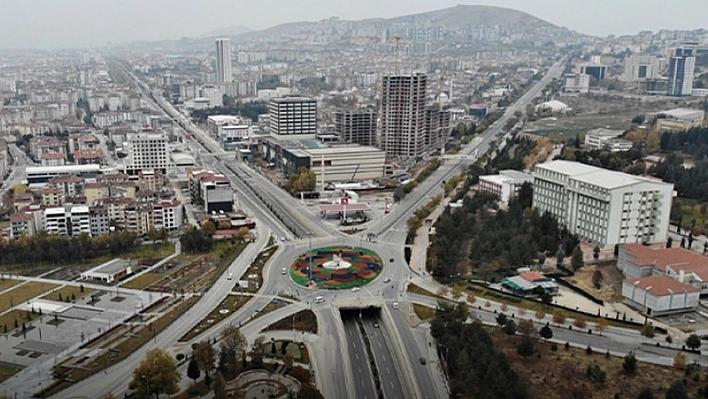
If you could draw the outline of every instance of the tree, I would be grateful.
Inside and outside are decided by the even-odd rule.
[[[684,352],[683,351],[679,351],[675,357],[673,363],[674,367],[678,370],[685,370],[686,366],[686,357]]]
[[[208,341],[202,341],[194,345],[193,355],[193,359],[197,362],[200,370],[204,372],[205,376],[205,381],[207,385],[210,385],[211,379],[211,373],[214,371],[216,358],[214,349]]]
[[[438,289],[437,295],[438,293],[438,296],[445,297],[448,295],[449,291],[448,287],[442,286]]]
[[[654,329],[652,325],[648,323],[645,323],[640,330],[640,334],[645,337],[645,341],[654,337],[655,333]]]
[[[563,266],[564,259],[565,255],[564,251],[561,249],[559,249],[556,253],[556,263],[558,267]]]
[[[237,326],[228,326],[222,331],[220,348],[221,347],[222,356],[224,356],[225,364],[235,372],[239,363],[242,358],[246,348],[247,342]]]
[[[599,332],[601,336],[602,334],[602,333],[607,327],[609,323],[608,322],[605,318],[601,317],[596,321],[595,326],[595,327]]]
[[[535,347],[533,341],[529,335],[522,335],[521,341],[517,347],[517,353],[523,357],[528,357],[532,356],[535,352]]]
[[[636,373],[637,369],[637,360],[633,352],[631,351],[626,355],[625,355],[622,367],[623,367],[624,372],[628,374],[632,374]]]
[[[513,335],[516,333],[517,327],[516,323],[512,320],[507,320],[502,329],[505,334],[509,335]]]
[[[592,282],[594,286],[596,289],[600,289],[602,286],[603,277],[602,273],[598,270],[595,270],[592,275]]]
[[[670,388],[666,391],[666,399],[688,399],[688,395],[685,383],[681,379],[672,384]]]
[[[467,296],[467,301],[471,304],[475,303],[476,301],[476,297],[473,292],[472,294],[470,291]]]
[[[538,310],[535,314],[535,318],[541,321],[545,318],[545,312]]]
[[[452,295],[453,299],[458,300],[462,295],[462,287],[456,285],[452,287]]]
[[[196,385],[196,380],[201,376],[201,372],[197,363],[194,358],[195,357],[192,357],[188,364],[187,374],[188,378],[192,379],[193,381],[193,385]]]
[[[496,321],[499,326],[504,326],[508,321],[508,317],[503,313],[499,313],[496,318]]]
[[[518,326],[518,330],[522,335],[527,336],[534,336],[537,332],[535,327],[532,321],[530,320],[523,320],[519,322]]]
[[[214,382],[214,399],[227,399],[226,387],[226,383],[222,373],[218,370],[215,375]]]
[[[600,247],[596,245],[593,249],[593,257],[595,261],[599,260],[600,253],[601,251]]]
[[[540,329],[539,334],[539,335],[547,341],[553,337],[553,332],[551,328],[547,325],[545,325]]]
[[[638,399],[654,399],[654,395],[652,389],[647,387],[648,388],[644,388],[640,393],[638,397]]]
[[[548,306],[552,304],[553,300],[553,296],[549,293],[544,291],[540,298],[542,303],[544,306]]]
[[[581,314],[579,314],[575,319],[573,325],[581,329],[586,327],[587,323],[585,316]]]
[[[179,383],[181,376],[177,368],[176,361],[166,352],[158,348],[148,351],[144,359],[134,371],[129,387],[132,390],[140,397],[144,397],[154,395],[156,399],[162,394],[176,394],[179,390]]]
[[[566,317],[564,313],[559,309],[558,309],[554,311],[553,316],[553,321],[558,324],[561,325],[565,323]]]
[[[579,244],[577,244],[572,253],[571,262],[571,267],[576,271],[584,267],[583,252]]]
[[[701,344],[702,344],[699,336],[695,334],[691,334],[686,340],[686,345],[689,349],[696,350],[700,348]]]
[[[668,237],[666,244],[666,248],[671,248],[673,244],[673,239],[672,237]]]

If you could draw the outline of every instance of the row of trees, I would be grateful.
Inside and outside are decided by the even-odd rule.
[[[200,252],[207,252],[211,250],[213,246],[213,236],[215,232],[215,228],[214,224],[210,222],[205,222],[202,226],[198,228],[192,225],[188,226],[180,237],[180,241],[183,251],[191,253]]]
[[[446,303],[440,303],[431,324],[431,334],[436,339],[442,362],[443,367],[449,377],[451,397],[465,397],[507,399],[525,399],[530,397],[524,383],[519,376],[511,367],[505,354],[496,348],[491,337],[479,323],[467,324],[463,323],[467,317],[467,310],[464,304],[460,304],[454,307]]]
[[[653,176],[658,177],[667,182],[674,183],[674,186],[680,197],[697,200],[703,202],[708,200],[708,160],[704,159],[696,162],[694,166],[690,168],[683,167],[683,159],[673,154],[669,154],[665,159],[649,169],[649,173]]]
[[[291,174],[288,178],[288,189],[291,194],[296,195],[302,192],[306,192],[315,190],[317,181],[317,177],[314,170],[310,170],[305,167],[301,167],[297,173]]]
[[[106,255],[119,255],[135,246],[138,238],[134,232],[121,231],[96,237],[91,237],[87,234],[83,234],[77,237],[71,237],[48,234],[43,231],[33,236],[23,236],[16,240],[0,240],[0,265],[32,265],[42,263],[61,265],[75,263],[80,263],[90,259]]]

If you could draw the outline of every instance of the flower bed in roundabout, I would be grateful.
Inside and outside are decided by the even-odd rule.
[[[355,247],[341,247],[327,247],[314,249],[303,254],[294,261],[290,268],[290,276],[296,283],[307,287],[325,289],[346,289],[363,286],[376,278],[383,271],[383,262],[376,252],[365,248]]]

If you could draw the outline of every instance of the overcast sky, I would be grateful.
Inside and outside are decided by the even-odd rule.
[[[336,16],[345,19],[363,19],[377,17],[390,17],[450,7],[459,4],[459,0],[170,0],[1,0],[0,5],[0,48],[44,48],[102,46],[108,42],[119,43],[143,40],[177,39],[184,36],[197,36],[210,31],[235,25],[242,25],[254,29],[262,29],[286,22],[321,19]],[[643,30],[708,28],[708,0],[486,0],[465,4],[485,4],[512,8],[524,11],[555,24],[588,34],[603,36],[611,34],[633,34]]]

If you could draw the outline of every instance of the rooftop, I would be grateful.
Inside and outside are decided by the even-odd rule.
[[[698,289],[680,282],[669,277],[661,275],[654,276],[639,278],[627,279],[624,281],[651,293],[656,296],[662,296],[671,295],[679,293],[690,293],[699,292]]]

